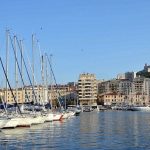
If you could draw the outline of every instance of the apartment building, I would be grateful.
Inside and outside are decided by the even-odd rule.
[[[111,93],[103,94],[99,95],[98,100],[98,102],[104,105],[110,106],[115,105],[123,105],[123,104],[138,106],[145,106],[150,105],[150,96],[146,95],[142,95],[141,93],[132,94],[128,95],[120,94],[113,92],[115,93]]]
[[[78,96],[80,105],[97,105],[97,85],[96,76],[93,74],[86,73],[86,74],[84,73],[82,74],[80,74],[78,82]]]
[[[14,101],[16,100],[17,103],[24,103],[24,90],[23,92],[22,88],[18,88],[16,92],[16,89],[12,89],[12,91],[8,89],[9,90],[5,90],[4,88],[3,92],[4,96],[4,101],[8,103],[8,104],[12,104],[16,102]],[[14,99],[15,96],[15,100]]]
[[[126,97],[126,95],[115,93],[117,92],[110,92],[112,93],[103,94],[99,95],[98,98],[98,102],[104,105],[110,106],[113,105],[120,105],[127,102],[125,101],[127,100]]]
[[[100,94],[107,93],[105,94],[110,93],[114,93],[114,92],[122,94],[130,94],[128,93],[132,91],[132,82],[130,80],[126,79],[112,79],[114,80],[110,80],[103,82],[99,83],[98,86],[98,93]]]
[[[45,104],[49,102],[53,104],[53,106],[56,106],[58,103],[58,99],[61,99],[63,102],[65,98],[67,101],[76,100],[77,98],[77,85],[68,84],[64,85],[57,85],[49,86],[47,91],[47,88],[40,85],[36,86],[34,86],[34,93],[32,86],[26,86],[22,89],[23,88],[18,88],[17,93],[16,95],[16,89],[12,89],[14,96],[15,96],[18,103],[28,103],[32,102],[40,104]],[[0,94],[3,99],[9,104],[11,104],[15,103],[14,98],[11,91],[8,89],[6,93],[6,89],[2,90],[4,91],[0,91]]]

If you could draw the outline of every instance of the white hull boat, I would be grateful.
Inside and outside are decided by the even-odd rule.
[[[61,120],[63,115],[60,113],[56,114],[58,113],[55,114],[54,112],[53,117],[53,121],[60,121]]]
[[[12,118],[8,119],[7,123],[2,127],[4,128],[13,128],[17,127],[17,126],[19,122],[19,118],[17,117]]]
[[[10,119],[4,118],[0,118],[0,129],[2,129],[6,124],[9,120]]]
[[[147,111],[148,112],[149,111],[150,113],[150,107],[148,106],[135,106],[131,107],[131,110],[134,111]]]
[[[68,112],[68,117],[70,117],[75,116],[75,112],[71,111]]]
[[[69,113],[65,112],[64,111],[62,118],[63,119],[67,119],[69,117]]]
[[[18,123],[17,127],[30,127],[31,126],[31,122],[29,117],[20,117]]]
[[[45,118],[45,122],[49,122],[53,121],[54,117],[53,113],[50,113],[46,114]]]
[[[37,115],[30,117],[31,125],[41,124],[45,122],[45,117],[41,115],[37,116]]]

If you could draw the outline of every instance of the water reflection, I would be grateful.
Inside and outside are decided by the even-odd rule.
[[[98,142],[99,144],[98,140],[99,126],[100,123],[99,118],[99,114],[98,116],[97,112],[85,112],[87,113],[83,113],[81,114],[80,123],[80,142],[81,148],[91,148],[96,149],[98,146]]]

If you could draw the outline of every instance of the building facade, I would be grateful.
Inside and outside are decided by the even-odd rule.
[[[86,74],[84,73],[82,74],[80,74],[78,82],[78,96],[80,105],[97,105],[97,85],[96,76],[93,74],[86,73]]]

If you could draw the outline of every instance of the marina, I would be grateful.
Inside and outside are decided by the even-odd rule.
[[[54,122],[49,122],[42,124],[32,126],[28,128],[2,129],[0,133],[0,149],[4,150],[9,149],[25,149],[23,150],[31,149],[44,149],[46,150],[51,149],[56,150],[58,149],[62,150],[71,149],[77,149],[81,150],[88,149],[93,149],[98,150],[109,149],[113,150],[120,149],[118,150],[127,149],[137,150],[146,149],[150,149],[149,144],[150,134],[149,136],[150,128],[149,112],[129,111],[105,111],[103,112],[83,112],[78,116],[72,117],[72,118]]]
[[[150,35],[150,20],[148,19],[150,15],[150,1],[113,0],[99,0],[93,1],[89,0],[43,1],[30,1],[20,0],[10,1],[6,0],[1,2],[0,9],[0,70],[0,150],[150,150]]]

